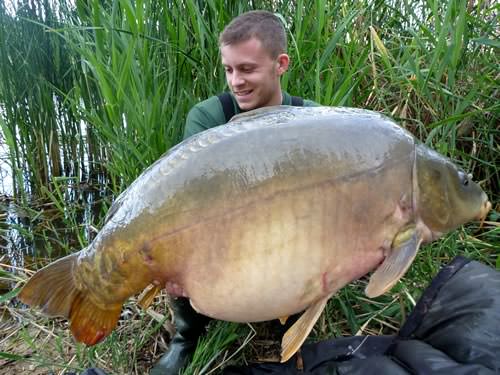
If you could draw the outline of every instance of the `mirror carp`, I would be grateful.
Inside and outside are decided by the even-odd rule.
[[[299,349],[322,312],[329,298],[345,285],[373,271],[366,290],[367,297],[378,296],[390,289],[406,272],[422,243],[427,243],[471,220],[485,218],[491,206],[486,195],[471,177],[447,159],[418,142],[411,134],[381,114],[365,110],[329,107],[296,107],[278,106],[253,111],[237,116],[229,123],[200,133],[175,146],[139,176],[117,199],[110,209],[103,227],[87,248],[53,262],[33,275],[18,296],[22,302],[39,308],[48,315],[68,317],[74,338],[89,345],[97,344],[115,328],[125,299],[151,285],[156,285],[145,298],[148,303],[162,287],[171,295],[187,297],[198,312],[217,319],[238,322],[254,322],[282,318],[305,311],[284,336],[282,343],[282,361],[286,361]]]

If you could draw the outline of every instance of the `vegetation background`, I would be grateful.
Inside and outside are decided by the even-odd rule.
[[[143,373],[168,346],[169,316],[164,294],[146,311],[137,307],[134,298],[125,307],[118,329],[104,342],[89,349],[73,341],[64,320],[47,319],[17,303],[14,295],[34,269],[62,255],[79,250],[94,237],[114,197],[127,187],[144,169],[180,140],[185,117],[191,105],[226,89],[217,46],[218,33],[235,16],[249,9],[266,9],[279,13],[287,28],[292,67],[283,79],[283,89],[326,105],[359,107],[377,110],[392,117],[421,140],[467,169],[489,195],[494,207],[482,228],[475,222],[422,249],[406,277],[387,294],[372,301],[363,296],[365,279],[343,289],[329,304],[311,338],[320,339],[342,335],[395,333],[440,265],[462,254],[500,269],[499,202],[499,8],[497,3],[489,0],[356,0],[274,1],[180,0],[176,1],[126,0],[1,0],[0,11],[0,162],[4,167],[0,189],[0,231],[0,373],[65,373],[96,365],[113,373]],[[229,363],[277,359],[278,339],[267,325],[242,325],[214,322],[186,373],[207,373]]]

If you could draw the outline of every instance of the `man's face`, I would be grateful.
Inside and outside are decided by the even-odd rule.
[[[270,54],[263,48],[261,43],[257,38],[252,38],[248,40],[234,45],[224,45],[220,48],[223,65],[225,69],[227,82],[240,108],[245,111],[267,106],[278,105],[282,102],[280,81],[279,78],[287,70],[289,59],[287,54],[281,54],[276,59],[271,58]]]

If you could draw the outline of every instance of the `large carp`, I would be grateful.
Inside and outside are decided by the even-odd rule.
[[[165,288],[172,295],[188,297],[196,311],[217,319],[240,322],[262,321],[285,317],[306,310],[284,336],[282,344],[282,361],[286,360],[300,347],[321,313],[328,299],[345,285],[375,269],[365,292],[370,297],[382,294],[399,280],[412,262],[421,243],[430,241],[470,220],[485,217],[491,205],[482,189],[464,172],[442,156],[420,144],[406,131],[384,116],[370,111],[327,107],[274,107],[241,115],[228,124],[195,135],[172,149],[143,173],[114,203],[100,232],[87,248],[52,263],[34,275],[18,295],[22,302],[41,308],[44,312],[69,318],[71,330],[76,339],[90,345],[96,344],[110,333],[116,325],[124,301],[150,284]]]

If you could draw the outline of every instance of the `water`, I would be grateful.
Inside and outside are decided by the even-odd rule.
[[[14,198],[13,176],[9,161],[9,151],[0,129],[0,263],[9,264],[13,266],[24,268],[27,260],[31,261],[40,258],[49,258],[54,259],[80,249],[94,238],[104,210],[110,204],[112,193],[108,187],[108,182],[105,175],[89,168],[87,156],[83,157],[87,164],[83,167],[87,173],[83,173],[80,169],[72,168],[71,172],[74,176],[52,178],[52,198],[42,200],[35,197],[27,197],[28,205],[22,203]]]
[[[18,204],[15,200],[8,197],[0,201],[0,262],[23,268],[32,268],[29,264],[48,258],[55,259],[81,249],[94,238],[101,225],[101,220],[104,211],[109,205],[111,198],[102,187],[94,186],[86,186],[77,190],[71,187],[73,197],[61,204],[48,201],[39,201],[33,202],[28,206]]]
[[[5,144],[3,135],[0,129],[0,197],[4,195],[10,196],[13,194],[12,179],[12,172],[10,166],[8,162],[8,149],[6,144]]]

